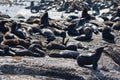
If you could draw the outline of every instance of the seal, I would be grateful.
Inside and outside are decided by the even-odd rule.
[[[67,48],[62,44],[60,44],[56,42],[52,42],[50,43],[45,47],[49,50],[53,50],[54,49],[61,50],[65,50]]]
[[[73,24],[70,24],[66,30],[67,30],[67,34],[70,36],[77,36],[78,34],[78,32],[75,27],[76,27],[76,23],[71,23]]]
[[[29,45],[31,46],[27,49],[33,52],[35,55],[36,53],[36,57],[44,57],[46,53],[45,50],[46,49],[43,49],[41,45],[37,44],[31,44],[33,45]]]
[[[8,40],[4,40],[0,43],[3,45],[7,45],[11,47],[17,46],[19,43],[18,39],[6,39]]]
[[[5,24],[9,21],[5,20],[0,20],[0,33],[1,31],[4,35],[8,30],[9,32],[9,29],[5,27]]]
[[[49,26],[49,18],[48,20],[49,16],[48,18],[48,12],[46,10],[45,12],[41,18],[41,24],[46,27],[47,26]]]
[[[112,27],[112,29],[116,30],[120,30],[120,21],[118,21],[114,23]]]
[[[80,53],[77,51],[65,50],[63,50],[57,53],[53,53],[49,55],[50,57],[59,58],[69,58],[76,59],[77,57]]]
[[[77,62],[79,66],[89,65],[93,65],[93,69],[96,70],[98,66],[98,64],[97,64],[101,56],[102,52],[105,47],[108,47],[106,46],[104,47],[100,47],[96,49],[94,54],[90,55],[79,55],[77,58]]]
[[[53,32],[52,30],[48,29],[43,29],[41,30],[43,35],[47,40],[49,42],[53,41],[57,38],[56,37]]]
[[[95,17],[94,17],[88,13],[88,9],[85,7],[82,12],[82,18],[83,18],[88,21],[92,19],[95,19]]]
[[[107,26],[105,26],[102,31],[102,36],[103,40],[104,40],[108,42],[114,42],[115,37],[114,36],[111,32],[111,28]]]
[[[93,39],[91,39],[92,37],[92,32],[93,34],[92,28],[88,27],[87,27],[83,29],[84,34],[74,37],[75,40],[82,41],[88,41]]]
[[[5,33],[4,38],[5,39],[18,39],[18,37],[12,33],[8,31],[8,32]]]

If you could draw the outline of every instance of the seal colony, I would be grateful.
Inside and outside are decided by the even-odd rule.
[[[110,44],[113,41],[115,45],[115,41],[116,35],[113,34],[115,31],[120,30],[120,18],[116,19],[116,17],[120,17],[118,13],[120,12],[119,8],[120,7],[116,6],[107,13],[100,14],[100,10],[101,10],[108,7],[108,6],[112,8],[113,4],[108,4],[107,7],[102,5],[102,4],[106,4],[101,2],[96,2],[96,5],[100,8],[96,10],[94,6],[94,9],[96,13],[92,14],[89,14],[88,11],[92,11],[90,9],[94,3],[95,2],[87,2],[86,0],[87,5],[79,1],[66,1],[62,4],[63,3],[59,1],[55,3],[58,6],[58,3],[63,5],[58,8],[54,8],[59,12],[64,11],[67,13],[73,12],[77,10],[82,12],[82,16],[73,16],[75,15],[69,16],[66,20],[63,15],[60,20],[50,19],[49,14],[49,9],[46,9],[44,13],[42,15],[34,16],[30,16],[29,19],[21,21],[19,18],[18,20],[14,19],[14,20],[9,17],[7,17],[1,13],[0,16],[0,56],[26,56],[43,57],[47,56],[57,58],[68,58],[77,59],[77,62],[79,66],[89,65],[93,65],[93,69],[97,69],[98,62],[101,56],[104,47],[98,46],[100,47],[95,50],[95,53],[90,56],[85,56],[81,55],[82,52],[78,50],[89,50],[90,46],[85,47],[83,43],[91,43],[95,38],[95,36],[99,35],[101,39],[100,40]],[[114,15],[112,14],[117,14],[114,16],[110,18],[112,19],[108,19],[109,15]],[[103,22],[98,21],[98,15],[99,17]],[[101,5],[98,4],[101,3]],[[72,4],[71,6],[69,5]],[[113,11],[115,10],[116,12]]]

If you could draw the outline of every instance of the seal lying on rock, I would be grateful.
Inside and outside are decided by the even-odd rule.
[[[56,38],[52,30],[48,29],[42,29],[42,33],[45,38],[47,38],[47,41],[50,42],[56,39]]]
[[[54,53],[49,55],[50,57],[61,58],[71,58],[76,59],[79,54],[79,52],[77,51],[65,50],[62,51],[57,53]]]
[[[48,44],[46,48],[49,50],[57,49],[60,50],[65,50],[67,48],[63,45],[55,42],[52,42]]]
[[[9,29],[5,27],[5,24],[9,21],[5,20],[0,20],[0,33],[1,31],[4,35]]]
[[[93,69],[97,69],[98,64],[97,64],[101,56],[103,50],[106,46],[105,47],[101,47],[96,49],[95,52],[95,54],[89,55],[79,55],[77,58],[77,62],[79,66],[89,65],[93,65]]]

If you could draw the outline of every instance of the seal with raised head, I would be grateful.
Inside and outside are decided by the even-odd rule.
[[[101,56],[103,49],[107,46],[103,47],[100,47],[96,49],[94,54],[90,55],[79,55],[77,58],[77,62],[79,66],[89,65],[93,65],[93,69],[96,70],[98,66],[98,64],[97,64]]]
[[[46,27],[47,26],[49,26],[49,18],[48,20],[49,16],[48,18],[48,12],[46,11],[41,18],[41,24]]]

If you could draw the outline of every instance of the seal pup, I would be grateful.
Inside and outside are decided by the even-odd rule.
[[[101,56],[102,52],[105,47],[108,47],[106,46],[104,47],[100,47],[96,49],[94,54],[90,55],[79,55],[77,58],[77,62],[79,66],[90,65],[94,65],[92,66],[94,70],[96,70],[98,66],[98,64],[97,64]]]

